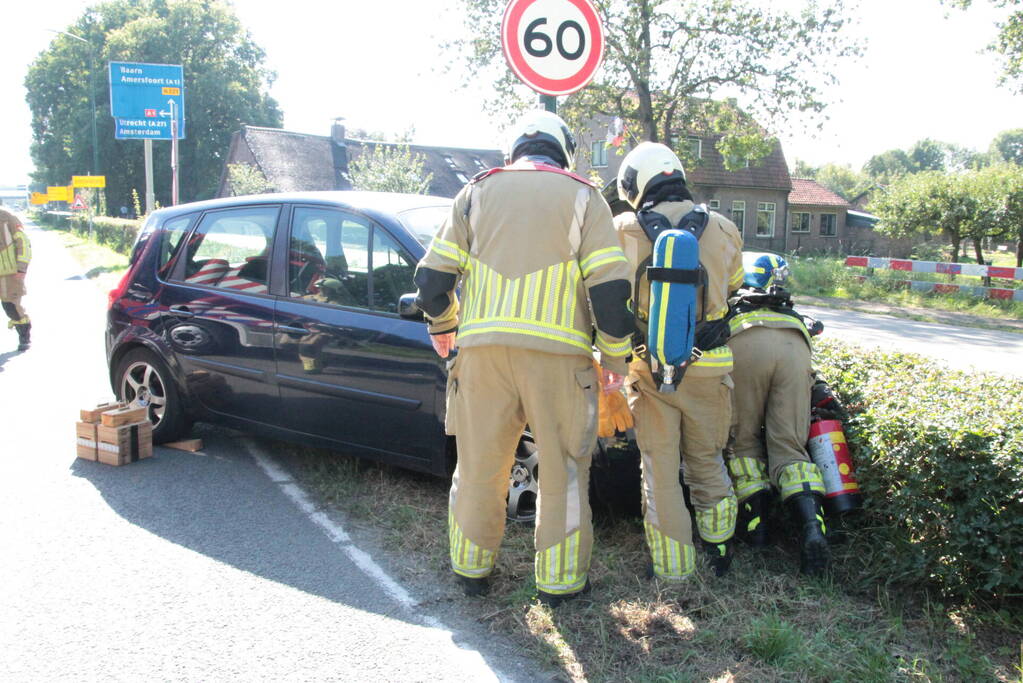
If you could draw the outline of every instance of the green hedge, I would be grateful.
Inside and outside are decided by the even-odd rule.
[[[845,426],[867,507],[852,537],[845,561],[860,564],[857,573],[872,580],[933,586],[949,596],[968,597],[983,594],[998,597],[1023,597],[1023,381],[990,374],[950,371],[918,356],[882,353],[825,341],[819,345],[816,364],[851,411]]]
[[[93,219],[93,239],[100,244],[104,245],[123,255],[129,255],[142,224],[141,220],[126,219],[98,216]],[[77,215],[71,219],[71,228],[78,234],[86,236],[89,232],[89,222],[87,216]]]

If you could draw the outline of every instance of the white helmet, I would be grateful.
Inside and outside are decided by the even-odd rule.
[[[510,130],[508,153],[508,158],[513,161],[516,157],[516,150],[523,144],[534,141],[540,141],[552,143],[564,156],[565,168],[570,167],[573,163],[576,146],[575,140],[566,123],[556,114],[543,110],[532,110],[519,119]]]
[[[617,184],[619,197],[637,210],[643,199],[654,187],[670,180],[680,180],[684,183],[686,179],[683,166],[676,154],[668,147],[660,143],[642,142],[625,156],[618,171]]]

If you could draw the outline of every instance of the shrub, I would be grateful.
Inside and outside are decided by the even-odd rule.
[[[867,505],[859,532],[854,532],[851,562],[860,559],[869,578],[900,583],[928,584],[951,596],[966,597],[982,594],[998,597],[1023,596],[1023,438],[1023,381],[990,374],[946,370],[918,356],[871,351],[825,341],[818,346],[817,365],[850,409],[846,431]]]
[[[98,216],[93,219],[93,239],[98,243],[109,247],[118,253],[125,255],[129,255],[137,236],[142,223],[141,220],[126,219]],[[71,220],[72,230],[81,235],[88,234],[89,230],[88,216],[76,215]]]

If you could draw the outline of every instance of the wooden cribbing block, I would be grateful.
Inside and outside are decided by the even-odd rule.
[[[152,457],[152,424],[147,420],[138,423],[111,427],[101,425],[97,426],[97,451],[98,461],[105,464],[119,466],[147,458]]]
[[[102,425],[108,427],[117,427],[123,425],[137,423],[147,419],[147,408],[144,406],[128,406],[106,411],[102,413],[101,418]]]
[[[172,442],[164,443],[163,446],[170,448],[191,452],[196,452],[202,450],[203,446],[203,441],[200,439],[189,439]]]
[[[98,426],[95,422],[76,422],[76,437],[77,457],[92,461],[97,461],[98,457],[97,444],[97,430]]]
[[[84,409],[80,410],[80,421],[86,423],[100,423],[102,413],[112,410],[125,407],[127,404],[115,402],[108,402],[97,405],[94,409]]]

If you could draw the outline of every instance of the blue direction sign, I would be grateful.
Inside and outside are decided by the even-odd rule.
[[[182,140],[185,136],[184,95],[183,70],[181,65],[109,62],[111,113],[115,120],[115,138],[120,139],[171,139],[171,115],[176,117],[178,124],[177,137]]]

